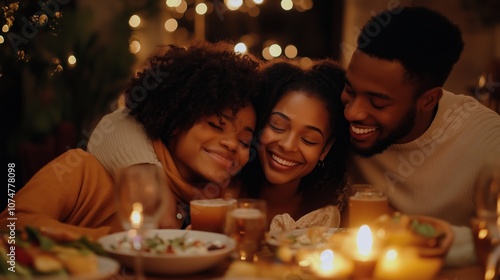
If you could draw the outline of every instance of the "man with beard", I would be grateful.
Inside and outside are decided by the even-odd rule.
[[[397,211],[407,214],[430,215],[447,221],[455,227],[455,243],[447,258],[447,264],[458,264],[474,261],[470,220],[475,211],[474,196],[474,182],[486,158],[494,152],[500,152],[500,116],[471,97],[452,93],[442,88],[454,65],[458,61],[464,45],[459,28],[440,14],[422,7],[398,7],[379,13],[366,23],[357,39],[358,47],[351,59],[346,72],[346,85],[341,97],[345,108],[344,115],[349,122],[353,155],[349,175],[350,183],[368,183],[381,187],[387,193],[390,205]]]

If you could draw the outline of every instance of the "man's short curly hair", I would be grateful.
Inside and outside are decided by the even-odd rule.
[[[258,93],[257,85],[259,62],[248,55],[242,55],[234,52],[231,44],[221,42],[217,43],[201,42],[196,42],[185,48],[173,45],[160,46],[154,54],[148,58],[143,68],[131,79],[125,92],[127,110],[143,125],[148,136],[152,139],[161,139],[166,145],[176,130],[187,130],[203,117],[218,114],[227,109],[231,109],[234,116],[240,108],[249,104]]]
[[[459,58],[464,46],[460,30],[458,26],[439,13],[424,7],[397,7],[391,10],[385,10],[371,18],[363,27],[357,41],[359,50],[371,56],[387,60],[400,62],[405,68],[407,77],[412,81],[418,95],[436,86],[443,86],[453,67]]]

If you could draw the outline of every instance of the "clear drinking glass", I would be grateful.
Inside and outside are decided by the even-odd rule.
[[[218,233],[224,233],[224,228],[227,211],[236,208],[236,199],[215,198],[213,199],[206,199],[192,200],[190,203],[190,216],[192,229],[195,230],[206,231]]]
[[[389,213],[388,199],[386,194],[379,188],[373,185],[367,184],[354,184],[349,186],[350,195],[349,198],[349,227],[354,228],[358,228],[364,224],[369,224],[380,216]]]
[[[267,230],[267,206],[265,200],[253,199],[238,199],[235,208],[227,212],[226,218],[225,233],[230,237],[235,240],[236,246],[233,257],[240,260],[252,262],[257,260],[257,254],[261,249],[265,241],[265,233]]]
[[[488,158],[480,170],[475,182],[475,199],[477,216],[484,218],[490,217],[491,218],[496,218],[500,216],[500,154],[497,153]]]
[[[124,228],[129,231],[129,236],[132,240],[132,244],[136,252],[136,258],[134,270],[138,279],[145,279],[143,270],[142,257],[142,239],[147,229],[154,229],[158,227],[158,222],[166,207],[166,191],[167,185],[164,172],[158,165],[152,164],[138,164],[126,168],[119,171],[117,179],[116,194],[116,200],[117,210]]]
[[[471,222],[475,248],[476,252],[485,272],[484,279],[496,279],[500,274],[498,266],[500,259],[500,166],[500,154],[493,152],[483,165],[477,177],[474,185],[475,189],[476,217],[472,218]]]

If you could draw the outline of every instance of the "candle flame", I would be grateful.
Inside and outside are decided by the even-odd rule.
[[[486,238],[488,234],[488,230],[486,229],[481,229],[478,233],[478,238],[480,239],[484,239]]]
[[[359,229],[356,241],[357,243],[358,251],[360,255],[366,256],[370,254],[372,249],[373,243],[373,238],[372,233],[368,225],[362,225]]]
[[[130,218],[131,224],[133,228],[138,228],[141,226],[143,218],[143,207],[141,203],[134,203],[132,206],[132,212],[130,216]]]
[[[326,250],[324,250],[320,255],[320,269],[322,269],[324,271],[328,271],[333,269],[334,264],[334,260],[335,256],[333,251],[328,249]]]
[[[396,259],[398,255],[398,252],[394,249],[390,249],[386,252],[385,256],[385,260],[386,259],[391,261]]]

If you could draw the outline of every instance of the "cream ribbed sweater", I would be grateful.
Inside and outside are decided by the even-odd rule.
[[[353,162],[349,175],[351,183],[362,183],[366,182],[380,186],[387,191],[390,204],[403,213],[428,215],[443,219],[456,226],[470,226],[470,219],[475,214],[474,195],[474,182],[485,159],[495,151],[500,152],[500,115],[485,107],[471,97],[459,95],[444,91],[436,116],[427,131],[417,139],[409,143],[392,145],[381,154],[368,158],[353,157]],[[470,232],[464,238],[470,238]],[[463,237],[457,236],[457,242]]]
[[[159,162],[153,148],[151,140],[147,136],[142,125],[136,119],[131,116],[123,109],[119,109],[103,117],[92,133],[87,146],[87,151],[94,156],[103,164],[110,174],[115,174],[116,170],[136,164],[143,163],[151,163],[158,164]]]

